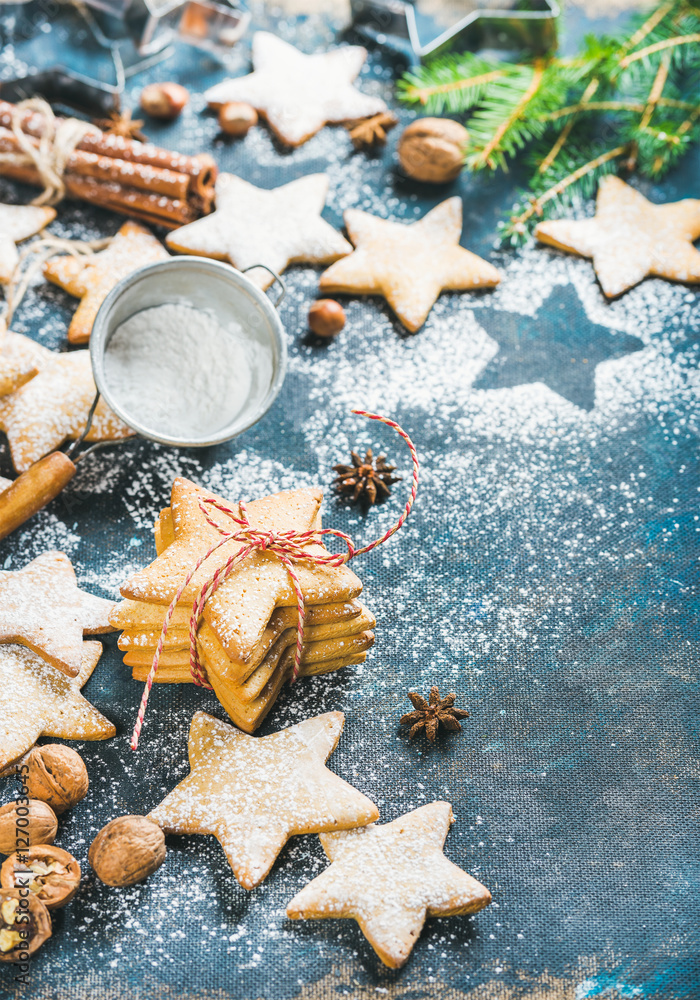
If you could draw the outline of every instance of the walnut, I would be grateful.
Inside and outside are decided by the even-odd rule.
[[[140,104],[144,112],[151,117],[166,121],[171,121],[177,118],[189,101],[189,93],[186,88],[177,83],[165,82],[148,84],[143,89],[140,96]]]
[[[398,155],[400,164],[404,172],[411,178],[428,183],[445,183],[455,179],[459,174],[463,166],[465,149],[468,139],[468,132],[462,125],[449,119],[423,118],[415,121],[404,130],[398,145]]]
[[[28,956],[33,955],[52,934],[51,918],[44,904],[34,894],[18,889],[0,889],[0,961],[17,962],[25,962]]]
[[[54,811],[46,802],[36,799],[29,799],[27,803],[9,802],[0,808],[0,853],[8,855],[18,850],[37,844],[52,844],[57,831],[57,820]]]
[[[41,844],[18,852],[8,857],[0,868],[0,884],[3,889],[27,889],[50,910],[59,908],[67,904],[76,894],[80,886],[81,872],[80,866],[74,857],[64,850],[53,845]]]
[[[69,809],[84,798],[88,791],[89,781],[84,762],[78,753],[70,748],[60,744],[49,744],[41,747],[34,747],[24,761],[29,770],[25,774],[25,784],[29,796],[47,802],[57,815]]]
[[[164,834],[158,826],[143,816],[127,815],[113,820],[104,827],[94,839],[88,854],[89,861],[101,881],[110,886],[125,887],[143,880],[156,871],[164,861],[166,852]]]

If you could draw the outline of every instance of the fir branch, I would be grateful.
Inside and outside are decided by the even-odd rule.
[[[576,115],[574,114],[567,123],[552,147],[539,165],[538,170],[540,174],[544,174],[553,165],[568,139],[576,122]],[[579,107],[581,111],[586,110],[589,104],[591,99],[597,91],[600,85],[600,80],[594,77],[590,82],[585,90],[580,102]]]
[[[666,16],[678,6],[677,0],[669,0],[669,2],[662,3],[629,39],[621,45],[620,49],[621,53],[626,53],[634,49],[663,21]]]
[[[622,145],[600,155],[569,174],[536,198],[532,199],[527,209],[519,215],[511,218],[510,225],[505,228],[504,235],[524,235],[526,231],[525,226],[534,216],[541,216],[546,205],[563,194],[566,190],[588,175],[610,162],[632,153],[630,145]]]
[[[408,104],[420,105],[430,114],[450,113],[454,114],[466,112],[483,98],[489,85],[513,73],[513,65],[493,63],[470,54],[465,54],[458,57],[448,57],[436,60],[431,63],[405,75],[398,85],[398,96]]]
[[[621,69],[625,69],[635,62],[646,58],[658,52],[667,50],[679,46],[700,44],[700,33],[673,37],[664,39],[645,48],[632,53],[621,60],[619,65]]]
[[[639,127],[643,130],[648,126],[655,109],[662,96],[663,90],[668,78],[670,60],[666,52],[661,61],[649,95]]]
[[[533,67],[531,80],[528,87],[520,99],[494,131],[491,137],[480,150],[470,158],[469,165],[474,171],[486,166],[493,168],[495,164],[494,155],[509,130],[513,128],[517,122],[523,118],[526,109],[537,93],[542,83],[545,67],[542,61],[538,60]]]
[[[503,76],[505,70],[499,69],[486,72],[469,77],[462,77],[430,86],[420,86],[417,80],[404,88],[402,96],[409,103],[418,102],[425,106],[432,100],[438,101],[444,99],[447,94],[460,91],[464,100],[465,92],[469,92],[469,99],[473,101],[479,88]]]

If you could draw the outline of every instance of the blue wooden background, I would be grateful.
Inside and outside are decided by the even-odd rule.
[[[190,687],[157,687],[137,755],[127,745],[140,695],[111,638],[86,694],[119,728],[111,743],[79,746],[91,774],[91,795],[61,820],[57,842],[84,862],[83,892],[54,919],[54,936],[31,965],[30,986],[14,987],[10,970],[0,969],[0,995],[57,1000],[143,998],[266,1000],[368,998],[690,1000],[700,995],[698,861],[697,626],[699,293],[654,279],[611,305],[603,299],[588,262],[532,246],[516,252],[496,249],[495,225],[513,198],[519,177],[462,179],[441,191],[400,180],[393,167],[398,128],[380,158],[354,153],[343,129],[326,129],[299,150],[285,153],[259,128],[241,142],[224,142],[198,94],[224,74],[209,58],[181,46],[170,60],[129,81],[126,98],[134,105],[144,80],[178,78],[196,94],[184,117],[174,126],[149,126],[153,141],[189,152],[211,149],[221,166],[267,188],[313,171],[327,171],[332,182],[325,218],[341,227],[343,210],[354,205],[396,219],[414,219],[452,193],[464,197],[464,244],[498,264],[505,278],[495,293],[443,295],[422,332],[406,337],[380,301],[347,300],[348,325],[336,342],[321,346],[306,334],[306,312],[317,291],[317,270],[290,268],[282,316],[288,335],[291,368],[283,391],[267,418],[235,442],[205,451],[173,451],[138,440],[94,455],[62,498],[0,546],[0,565],[14,569],[52,546],[70,553],[82,584],[106,596],[116,595],[121,580],[153,557],[152,523],[178,473],[234,498],[249,498],[297,484],[330,484],[332,467],[355,445],[386,449],[408,476],[409,458],[392,435],[348,414],[354,403],[382,410],[399,420],[415,438],[424,465],[419,500],[405,531],[360,565],[367,601],[378,617],[377,642],[365,666],[301,683],[283,695],[261,731],[270,732],[314,713],[341,708],[347,727],[330,766],[376,800],[385,820],[437,798],[451,800],[457,820],[447,840],[446,854],[489,886],[495,903],[476,917],[429,922],[405,969],[384,970],[352,921],[291,924],[284,916],[285,903],[325,865],[317,837],[298,838],[286,848],[266,883],[250,894],[238,887],[214,838],[169,838],[167,862],[148,882],[124,891],[96,883],[86,862],[95,833],[114,815],[148,811],[186,772],[186,733],[195,708],[223,712],[210,694]],[[32,38],[2,49],[0,77],[60,59],[108,79],[111,69],[74,16],[63,10]],[[397,725],[409,688],[425,691],[436,682],[472,711],[461,735],[448,735],[433,747],[409,742]],[[74,303],[57,288],[37,285],[20,311],[15,327],[61,350]],[[393,501],[362,516],[326,494],[324,520],[364,543],[389,526],[403,503],[400,485]],[[256,20],[310,51],[334,40],[335,25],[323,17],[276,16],[256,7]],[[65,204],[53,229],[70,236],[110,234],[121,221],[108,213]],[[640,185],[656,201],[699,195],[697,153],[660,185]],[[394,65],[375,51],[361,80],[361,87],[391,97]],[[587,25],[574,13],[565,44],[571,47]],[[1,182],[0,200],[23,200],[28,192]],[[248,38],[234,58],[233,73],[247,70]],[[11,471],[7,451],[1,451],[0,474]]]

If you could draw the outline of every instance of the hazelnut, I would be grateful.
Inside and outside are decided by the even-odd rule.
[[[398,155],[400,164],[404,172],[411,178],[428,183],[445,183],[455,179],[461,171],[464,161],[464,154],[468,138],[468,132],[462,125],[449,119],[423,118],[413,122],[404,131],[398,143]]]
[[[339,303],[331,299],[320,299],[313,303],[309,310],[308,317],[309,329],[318,336],[325,338],[335,337],[344,327],[346,320],[345,311]]]
[[[0,868],[0,885],[4,889],[27,889],[50,910],[59,908],[67,904],[75,895],[80,887],[81,869],[75,858],[66,851],[51,845],[42,844],[33,846],[9,856]]]
[[[27,803],[9,802],[0,808],[0,853],[8,855],[21,849],[27,848],[35,844],[52,844],[57,831],[57,820],[54,811],[46,802],[36,799],[29,799]]]
[[[140,98],[140,104],[144,112],[151,117],[167,121],[171,121],[177,118],[189,101],[189,93],[185,87],[173,82],[149,84],[143,88]]]
[[[99,879],[107,885],[119,887],[130,886],[146,878],[157,870],[164,861],[166,852],[164,834],[157,825],[145,817],[136,815],[127,815],[111,821],[97,834],[89,850],[88,859]]]
[[[77,752],[70,748],[60,744],[50,744],[40,747],[34,747],[24,760],[27,770],[25,774],[25,784],[29,796],[43,801],[49,804],[57,815],[69,809],[84,798],[88,791],[89,779],[83,760]]]
[[[27,894],[18,889],[0,889],[0,961],[17,962],[24,962],[28,956],[34,954],[52,934],[51,918],[45,905],[33,893]]]
[[[248,104],[240,102],[230,102],[223,105],[219,110],[218,119],[221,130],[227,135],[233,137],[243,137],[258,121],[258,116],[256,110]]]

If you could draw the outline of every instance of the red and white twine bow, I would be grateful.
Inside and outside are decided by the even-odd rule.
[[[218,549],[233,541],[241,545],[204,583],[194,601],[189,623],[190,657],[190,670],[194,683],[211,690],[198,654],[197,632],[205,604],[238,565],[254,551],[269,551],[274,553],[287,570],[295,592],[298,614],[296,647],[290,684],[298,679],[301,664],[305,615],[305,605],[300,583],[294,564],[303,561],[313,565],[338,567],[384,543],[402,527],[410,512],[416,497],[419,473],[419,463],[415,447],[407,433],[395,422],[380,415],[361,410],[351,410],[354,414],[378,421],[395,430],[408,445],[413,464],[411,492],[404,509],[395,524],[379,538],[357,550],[348,534],[329,528],[280,532],[252,528],[249,522],[245,502],[239,502],[237,511],[210,497],[200,501],[200,507],[208,523],[222,536],[195,564],[178,588],[167,610],[152,664],[145,685],[131,741],[131,749],[137,748],[149,697],[158,669],[166,638],[175,610],[184,592],[199,569]],[[306,547],[314,543],[320,543],[324,535],[332,535],[342,540],[348,549],[345,553],[311,554]],[[211,507],[224,514],[238,527],[228,532],[208,514]]]

